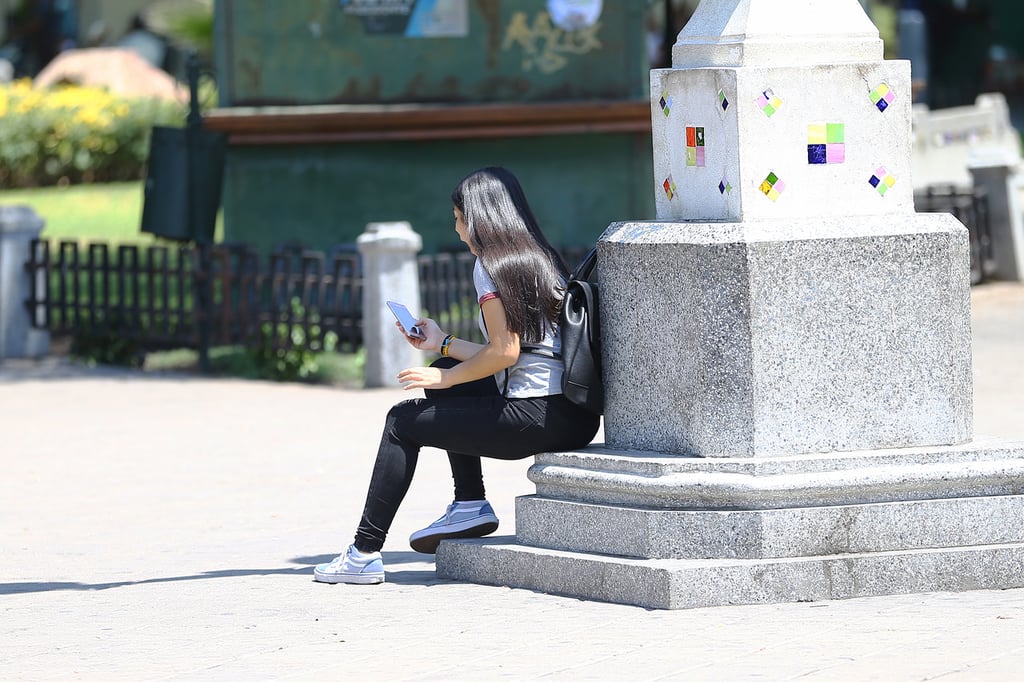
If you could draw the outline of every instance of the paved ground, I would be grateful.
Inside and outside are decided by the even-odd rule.
[[[327,586],[311,582],[311,565],[330,558],[351,540],[386,407],[406,395],[396,390],[359,391],[78,368],[49,361],[0,365],[0,679],[388,679],[786,679],[798,677],[826,680],[1019,679],[1024,665],[1024,590],[932,594],[826,602],[664,612],[435,579],[432,561],[407,549],[406,535],[441,514],[451,492],[442,453],[428,450],[384,553],[389,582],[379,586]],[[1024,439],[1024,286],[984,284],[973,291],[977,433]],[[489,496],[504,524],[499,533],[513,533],[513,498],[532,491],[524,462],[488,465]]]

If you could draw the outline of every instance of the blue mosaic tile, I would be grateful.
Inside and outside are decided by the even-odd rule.
[[[827,144],[810,144],[807,146],[808,156],[808,164],[827,164]]]

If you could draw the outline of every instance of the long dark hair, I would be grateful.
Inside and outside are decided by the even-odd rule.
[[[522,342],[537,343],[542,340],[548,324],[554,325],[557,321],[564,292],[563,283],[568,271],[561,257],[543,235],[518,181],[510,171],[500,167],[488,167],[473,172],[459,182],[452,194],[452,202],[464,215],[472,249],[495,284],[504,306],[509,331],[518,334]]]

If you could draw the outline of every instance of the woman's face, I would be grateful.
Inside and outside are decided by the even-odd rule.
[[[470,243],[468,232],[468,228],[463,213],[457,207],[453,207],[453,214],[455,218],[455,230],[461,241],[470,247],[470,251],[472,252],[472,246]]]

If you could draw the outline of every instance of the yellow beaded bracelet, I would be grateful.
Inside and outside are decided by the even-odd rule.
[[[442,343],[440,349],[441,354],[444,358],[449,356],[449,349],[451,344],[455,339],[454,335],[450,334],[445,337]]]

